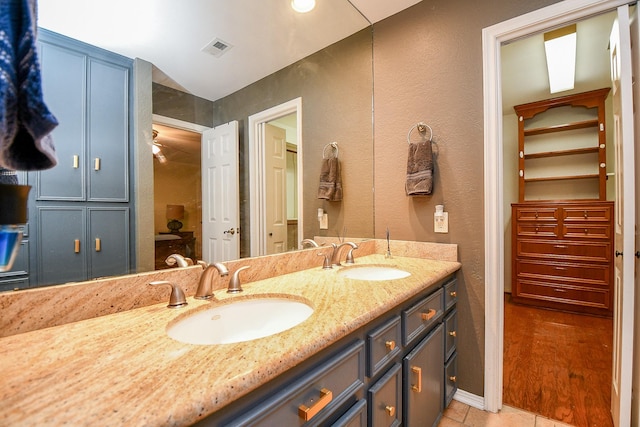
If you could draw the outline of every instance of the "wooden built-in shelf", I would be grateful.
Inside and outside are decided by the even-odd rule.
[[[557,132],[561,132],[580,129],[590,128],[599,126],[599,120],[595,119],[583,121],[570,123],[538,128],[526,129],[524,131],[524,136],[529,136],[552,133]]]
[[[586,154],[593,153],[598,153],[599,147],[585,147],[587,148],[582,148],[563,150],[524,154],[524,159],[530,159],[552,157],[568,155]]]
[[[528,178],[524,179],[525,182],[536,182],[549,181],[566,180],[589,179],[598,179],[600,174],[586,174],[588,175],[583,175],[561,176],[546,177]]]

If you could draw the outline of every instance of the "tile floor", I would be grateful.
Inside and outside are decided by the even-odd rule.
[[[569,427],[569,425],[553,420],[522,410],[506,406],[505,405],[499,413],[493,413],[482,411],[452,399],[450,406],[445,411],[437,427],[546,427]]]

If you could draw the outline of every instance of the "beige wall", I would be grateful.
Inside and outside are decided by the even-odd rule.
[[[492,2],[471,0],[425,0],[415,6],[374,25],[374,39],[375,231],[376,237],[382,238],[388,225],[393,239],[458,243],[462,269],[459,273],[458,321],[459,325],[458,384],[461,389],[477,395],[483,396],[484,348],[484,281],[483,154],[482,29],[511,18],[556,2],[558,0],[496,0]],[[407,151],[406,135],[410,128],[421,120],[433,127],[436,155],[434,193],[427,197],[407,197],[404,191]],[[449,234],[433,233],[433,216],[435,204],[443,204],[449,213]]]

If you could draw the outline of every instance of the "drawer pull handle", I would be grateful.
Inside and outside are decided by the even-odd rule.
[[[536,227],[535,230],[536,233],[540,232],[539,231],[539,227]]]
[[[584,229],[584,233],[587,234],[588,234],[588,229]]]
[[[450,381],[455,383],[457,380],[456,376],[449,376],[449,379]]]
[[[413,385],[412,383],[412,390],[418,393],[421,393],[422,389],[422,371],[420,367],[414,367],[411,367],[411,371],[417,375],[417,384]]]
[[[457,292],[455,291],[451,291],[450,294],[450,296],[454,298],[457,297]]]
[[[449,335],[453,337],[456,337],[457,335],[456,331],[452,331],[448,333],[450,334]]]
[[[79,239],[75,239],[74,242],[74,251],[75,253],[79,253],[80,251],[80,241]]]
[[[566,267],[554,267],[555,270],[564,271],[568,270],[567,269]]]
[[[554,245],[554,248],[561,249],[566,249],[569,247],[565,245]]]
[[[77,155],[73,155],[73,167],[74,169],[78,169],[79,165],[79,156]]]
[[[429,309],[427,313],[421,313],[422,320],[425,321],[431,320],[436,314],[438,312],[434,309]]]
[[[298,411],[299,417],[306,421],[311,420],[314,416],[328,405],[332,400],[332,392],[325,388],[320,389],[320,396],[317,402],[313,403],[310,408],[303,404],[299,405]]]
[[[385,347],[390,351],[394,350],[396,346],[396,345],[395,341],[391,340],[385,342]]]
[[[101,250],[101,239],[99,238],[95,238],[95,250],[96,252],[100,252]]]
[[[385,410],[389,416],[393,417],[395,414],[396,409],[395,408],[394,406],[387,406],[386,405]]]
[[[95,171],[99,171],[101,168],[101,159],[99,158],[95,158],[94,163],[94,169]]]
[[[560,289],[556,288],[555,287],[554,292],[562,293],[566,293],[568,291],[564,289]]]
[[[588,218],[588,214],[586,210],[584,212],[584,217],[585,219]]]

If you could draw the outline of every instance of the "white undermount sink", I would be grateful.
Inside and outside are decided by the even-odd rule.
[[[340,270],[338,274],[346,278],[358,280],[373,281],[382,281],[399,279],[409,277],[411,273],[394,267],[384,266],[358,266],[356,267],[348,267]]]
[[[184,343],[205,345],[224,344],[248,341],[276,334],[291,328],[303,322],[313,313],[313,307],[299,300],[280,297],[258,297],[246,299],[237,299],[231,302],[204,310],[195,312],[176,321],[167,327],[167,336]]]

